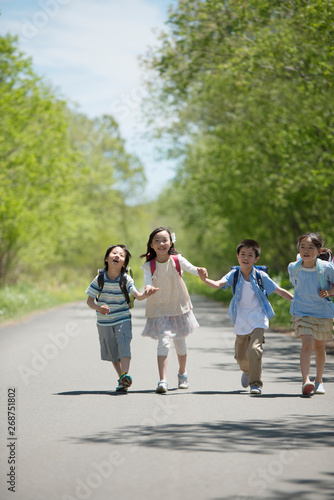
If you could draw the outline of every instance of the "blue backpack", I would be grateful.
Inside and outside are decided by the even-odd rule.
[[[259,271],[262,271],[268,274],[268,266],[252,266],[255,268],[255,272],[256,278],[258,285],[262,292],[264,292],[262,277]],[[233,276],[232,292],[234,296],[236,287],[239,278],[240,270],[240,266],[232,266],[231,268],[232,270],[236,270]]]

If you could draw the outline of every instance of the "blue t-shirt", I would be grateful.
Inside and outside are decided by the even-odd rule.
[[[301,264],[295,276],[295,280],[292,279],[292,272],[297,262],[293,262],[288,265],[288,269],[290,280],[295,289],[294,297],[291,302],[290,311],[290,315],[297,317],[310,316],[320,318],[334,318],[333,310],[328,301],[319,296],[320,284],[316,267],[312,268],[306,268]],[[328,261],[322,261],[323,270],[326,289],[329,289],[334,283],[334,267]]]

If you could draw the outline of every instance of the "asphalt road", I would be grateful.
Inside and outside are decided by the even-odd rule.
[[[195,314],[201,326],[188,339],[189,354],[188,365],[190,388],[182,391],[177,389],[177,358],[174,350],[170,351],[168,379],[170,389],[167,395],[154,394],[158,380],[155,341],[140,336],[145,321],[143,303],[137,303],[133,312],[132,370],[133,384],[127,395],[115,394],[116,375],[110,363],[101,361],[94,313],[82,302],[34,315],[24,321],[0,328],[1,384],[1,481],[0,500],[146,499],[173,500],[263,499],[333,500],[334,424],[334,356],[328,356],[325,372],[325,396],[301,397],[301,380],[299,366],[300,343],[289,335],[267,332],[263,363],[264,390],[262,396],[252,396],[240,386],[240,373],[234,358],[234,334],[225,308],[196,296],[193,301]],[[11,408],[8,418],[8,404]]]

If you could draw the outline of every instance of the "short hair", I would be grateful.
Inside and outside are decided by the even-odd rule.
[[[123,249],[126,255],[124,266],[122,266],[122,272],[125,272],[130,260],[131,256],[130,252],[126,246],[127,245],[120,244],[116,244],[118,245],[113,245],[109,246],[105,254],[104,261],[105,266],[104,268],[107,272],[108,270],[108,262],[106,262],[106,260],[114,248],[119,247]]]
[[[256,257],[259,257],[261,252],[261,248],[259,244],[254,240],[250,239],[245,239],[238,244],[237,249],[237,253],[238,255],[243,247],[244,247],[253,249]]]

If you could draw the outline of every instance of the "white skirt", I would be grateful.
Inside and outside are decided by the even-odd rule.
[[[178,316],[174,316],[166,317],[168,316],[153,318],[147,318],[146,324],[144,329],[141,336],[148,337],[154,339],[158,339],[160,335],[168,335],[175,338],[183,338],[192,333],[195,328],[200,326],[199,325],[191,309],[190,311],[182,315]]]

